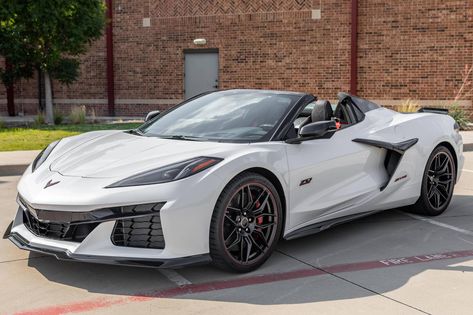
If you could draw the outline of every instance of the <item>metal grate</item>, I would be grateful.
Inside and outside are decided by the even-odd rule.
[[[25,225],[34,235],[38,236],[52,239],[69,241],[76,242],[82,242],[99,223],[70,224],[68,223],[46,222],[41,222],[36,218],[28,211],[23,211],[23,221]]]
[[[112,241],[114,245],[119,246],[143,248],[148,248],[163,249],[165,245],[164,237],[159,213],[158,214],[128,219],[118,220],[115,225],[112,236]]]

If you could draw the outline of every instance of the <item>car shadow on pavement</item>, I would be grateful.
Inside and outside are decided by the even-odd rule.
[[[259,275],[278,274],[295,270],[304,270],[351,263],[380,261],[387,259],[459,251],[473,250],[473,235],[465,235],[447,228],[412,218],[397,209],[381,213],[332,228],[318,234],[291,241],[283,241],[278,245],[278,250],[261,269],[248,274],[234,274],[221,271],[209,266],[198,266],[177,270],[180,274],[194,283],[212,283],[240,279],[250,279]],[[305,303],[357,298],[390,292],[404,286],[411,278],[432,270],[440,270],[461,273],[469,273],[473,271],[471,263],[465,266],[464,262],[471,261],[473,257],[458,257],[385,268],[377,268],[333,274],[324,274],[287,280],[241,286],[223,290],[210,290],[195,294],[177,296],[177,298],[244,303],[263,305]],[[86,290],[90,292],[111,295],[139,296],[141,295],[158,296],[157,292],[176,287],[174,283],[168,280],[156,269],[60,261],[55,258],[31,254],[28,263],[29,267],[34,268],[51,282]],[[441,216],[432,219],[446,224],[457,225],[463,229],[473,231],[473,196],[456,195],[449,210]]]

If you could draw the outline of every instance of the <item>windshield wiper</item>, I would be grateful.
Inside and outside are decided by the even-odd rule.
[[[208,139],[201,137],[190,136],[178,135],[169,135],[171,136],[165,135],[159,135],[158,137],[165,139],[179,140],[196,141],[207,141]]]
[[[132,129],[128,131],[128,133],[139,136],[144,136],[144,134],[138,129]]]

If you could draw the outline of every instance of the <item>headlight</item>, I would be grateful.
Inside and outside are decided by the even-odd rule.
[[[44,149],[43,149],[35,159],[32,164],[32,172],[34,172],[39,166],[43,164],[60,141],[61,140],[59,140],[50,144]]]
[[[109,188],[135,186],[147,185],[163,183],[174,181],[191,176],[219,163],[223,159],[210,157],[198,157],[192,159],[180,162],[155,169],[137,174],[112,184],[105,188]]]

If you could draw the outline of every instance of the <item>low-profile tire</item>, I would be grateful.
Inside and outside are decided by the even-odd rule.
[[[237,176],[224,188],[217,201],[212,217],[210,229],[210,254],[214,265],[225,270],[245,273],[256,269],[267,260],[273,251],[280,237],[282,228],[282,208],[281,199],[274,185],[266,178],[256,173],[246,172]]]
[[[440,215],[446,210],[449,205],[453,195],[453,191],[456,179],[456,169],[454,159],[450,151],[445,146],[438,146],[431,154],[428,160],[423,174],[422,183],[421,194],[417,202],[408,208],[409,211],[423,215],[434,216]]]

